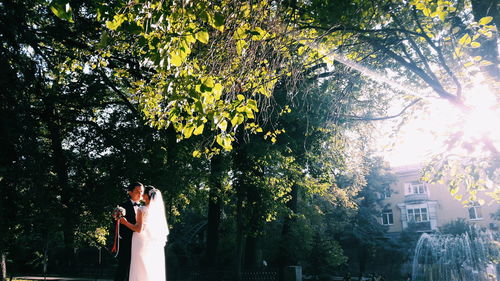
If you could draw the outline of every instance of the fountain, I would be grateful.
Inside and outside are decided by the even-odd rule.
[[[438,234],[422,234],[417,243],[413,260],[412,273],[412,281],[497,281],[496,266],[494,263],[499,261],[500,253],[498,243],[494,240],[493,233],[471,229],[470,233],[465,233],[460,235]]]

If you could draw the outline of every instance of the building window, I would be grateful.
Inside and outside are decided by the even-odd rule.
[[[406,189],[405,191],[407,195],[410,194],[428,194],[427,188],[426,184],[416,181],[409,183],[406,184]]]
[[[382,224],[385,225],[390,225],[394,224],[393,214],[392,210],[384,210],[382,213]]]
[[[474,205],[468,208],[469,218],[469,219],[474,220],[481,219],[482,217],[482,215],[480,205],[476,204],[474,204]]]
[[[381,199],[383,199],[391,197],[391,191],[390,187],[385,187],[382,192],[381,197]]]
[[[413,209],[407,209],[407,213],[408,221],[411,222],[424,222],[429,221],[428,213],[427,208],[415,208]]]

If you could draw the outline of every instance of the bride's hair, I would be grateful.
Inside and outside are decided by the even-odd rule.
[[[160,191],[153,186],[149,185],[145,186],[145,188],[144,193],[148,195],[150,199],[151,200],[155,198],[157,192],[159,192]]]

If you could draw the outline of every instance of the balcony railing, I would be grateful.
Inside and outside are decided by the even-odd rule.
[[[405,202],[423,201],[429,200],[428,199],[428,195],[424,193],[425,194],[411,194],[405,195]]]
[[[430,221],[425,221],[427,222],[408,222],[408,229],[412,231],[419,232],[431,231],[431,225]]]

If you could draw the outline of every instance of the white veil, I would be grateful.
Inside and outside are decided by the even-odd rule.
[[[152,197],[149,205],[147,226],[145,230],[147,237],[152,240],[156,241],[162,244],[165,244],[167,240],[167,236],[169,233],[165,212],[164,204],[161,192],[156,189],[151,190],[155,191],[155,195],[149,197]]]

